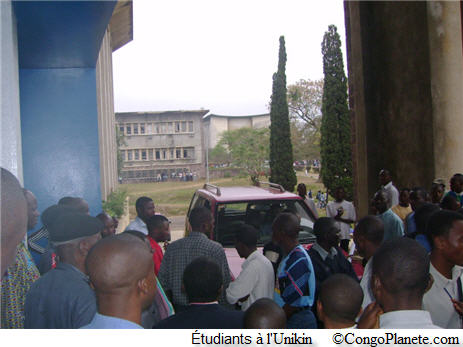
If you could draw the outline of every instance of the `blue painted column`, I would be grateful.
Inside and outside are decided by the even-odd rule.
[[[96,76],[94,68],[75,68],[71,69],[20,69],[20,98],[24,175],[24,186],[34,192],[37,197],[40,212],[64,196],[79,196],[88,201],[91,215],[95,215],[101,211],[97,102],[96,97]]]

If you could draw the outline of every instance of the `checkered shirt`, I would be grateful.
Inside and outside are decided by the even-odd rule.
[[[217,242],[209,240],[206,235],[199,232],[191,232],[188,236],[171,243],[167,248],[162,261],[158,275],[158,277],[165,291],[171,290],[173,295],[173,305],[188,305],[187,296],[181,291],[183,272],[187,265],[200,256],[206,256],[216,260],[219,265],[222,269],[223,281],[224,279],[222,295],[218,302],[226,305],[225,290],[228,286],[230,282],[230,272],[225,253],[221,245]]]

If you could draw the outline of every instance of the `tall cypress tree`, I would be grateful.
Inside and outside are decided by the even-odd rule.
[[[271,120],[270,131],[270,166],[271,172],[270,181],[282,185],[287,191],[293,191],[297,181],[293,166],[293,156],[290,132],[289,113],[287,99],[286,77],[285,73],[286,59],[285,43],[284,35],[279,38],[280,45],[279,50],[279,57],[278,70],[273,76],[273,84],[271,100],[271,107],[270,116]]]
[[[322,104],[321,139],[321,177],[325,186],[332,192],[339,186],[344,187],[348,198],[352,200],[352,167],[351,144],[351,130],[350,119],[347,101],[347,80],[344,71],[340,37],[337,31],[336,25],[330,25],[324,35],[322,45],[324,81]]]

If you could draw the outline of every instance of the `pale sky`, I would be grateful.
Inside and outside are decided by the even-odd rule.
[[[113,53],[115,112],[209,109],[214,114],[239,115],[266,113],[272,90],[272,74],[277,71],[279,42],[280,34],[285,36],[287,59],[286,72],[288,85],[302,79],[318,79],[323,77],[321,43],[325,32],[330,24],[336,25],[341,38],[343,53],[345,57],[345,30],[343,4],[342,0],[232,0],[133,0],[133,41]]]

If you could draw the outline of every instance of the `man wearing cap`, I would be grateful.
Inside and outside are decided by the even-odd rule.
[[[26,298],[25,311],[25,328],[41,329],[46,328],[54,329],[61,328],[68,329],[82,327],[91,321],[96,312],[96,301],[94,292],[91,288],[86,274],[85,261],[90,248],[101,238],[101,233],[104,228],[103,224],[97,218],[74,212],[60,214],[48,228],[50,239],[54,246],[60,261],[55,269],[48,272],[33,284]]]

